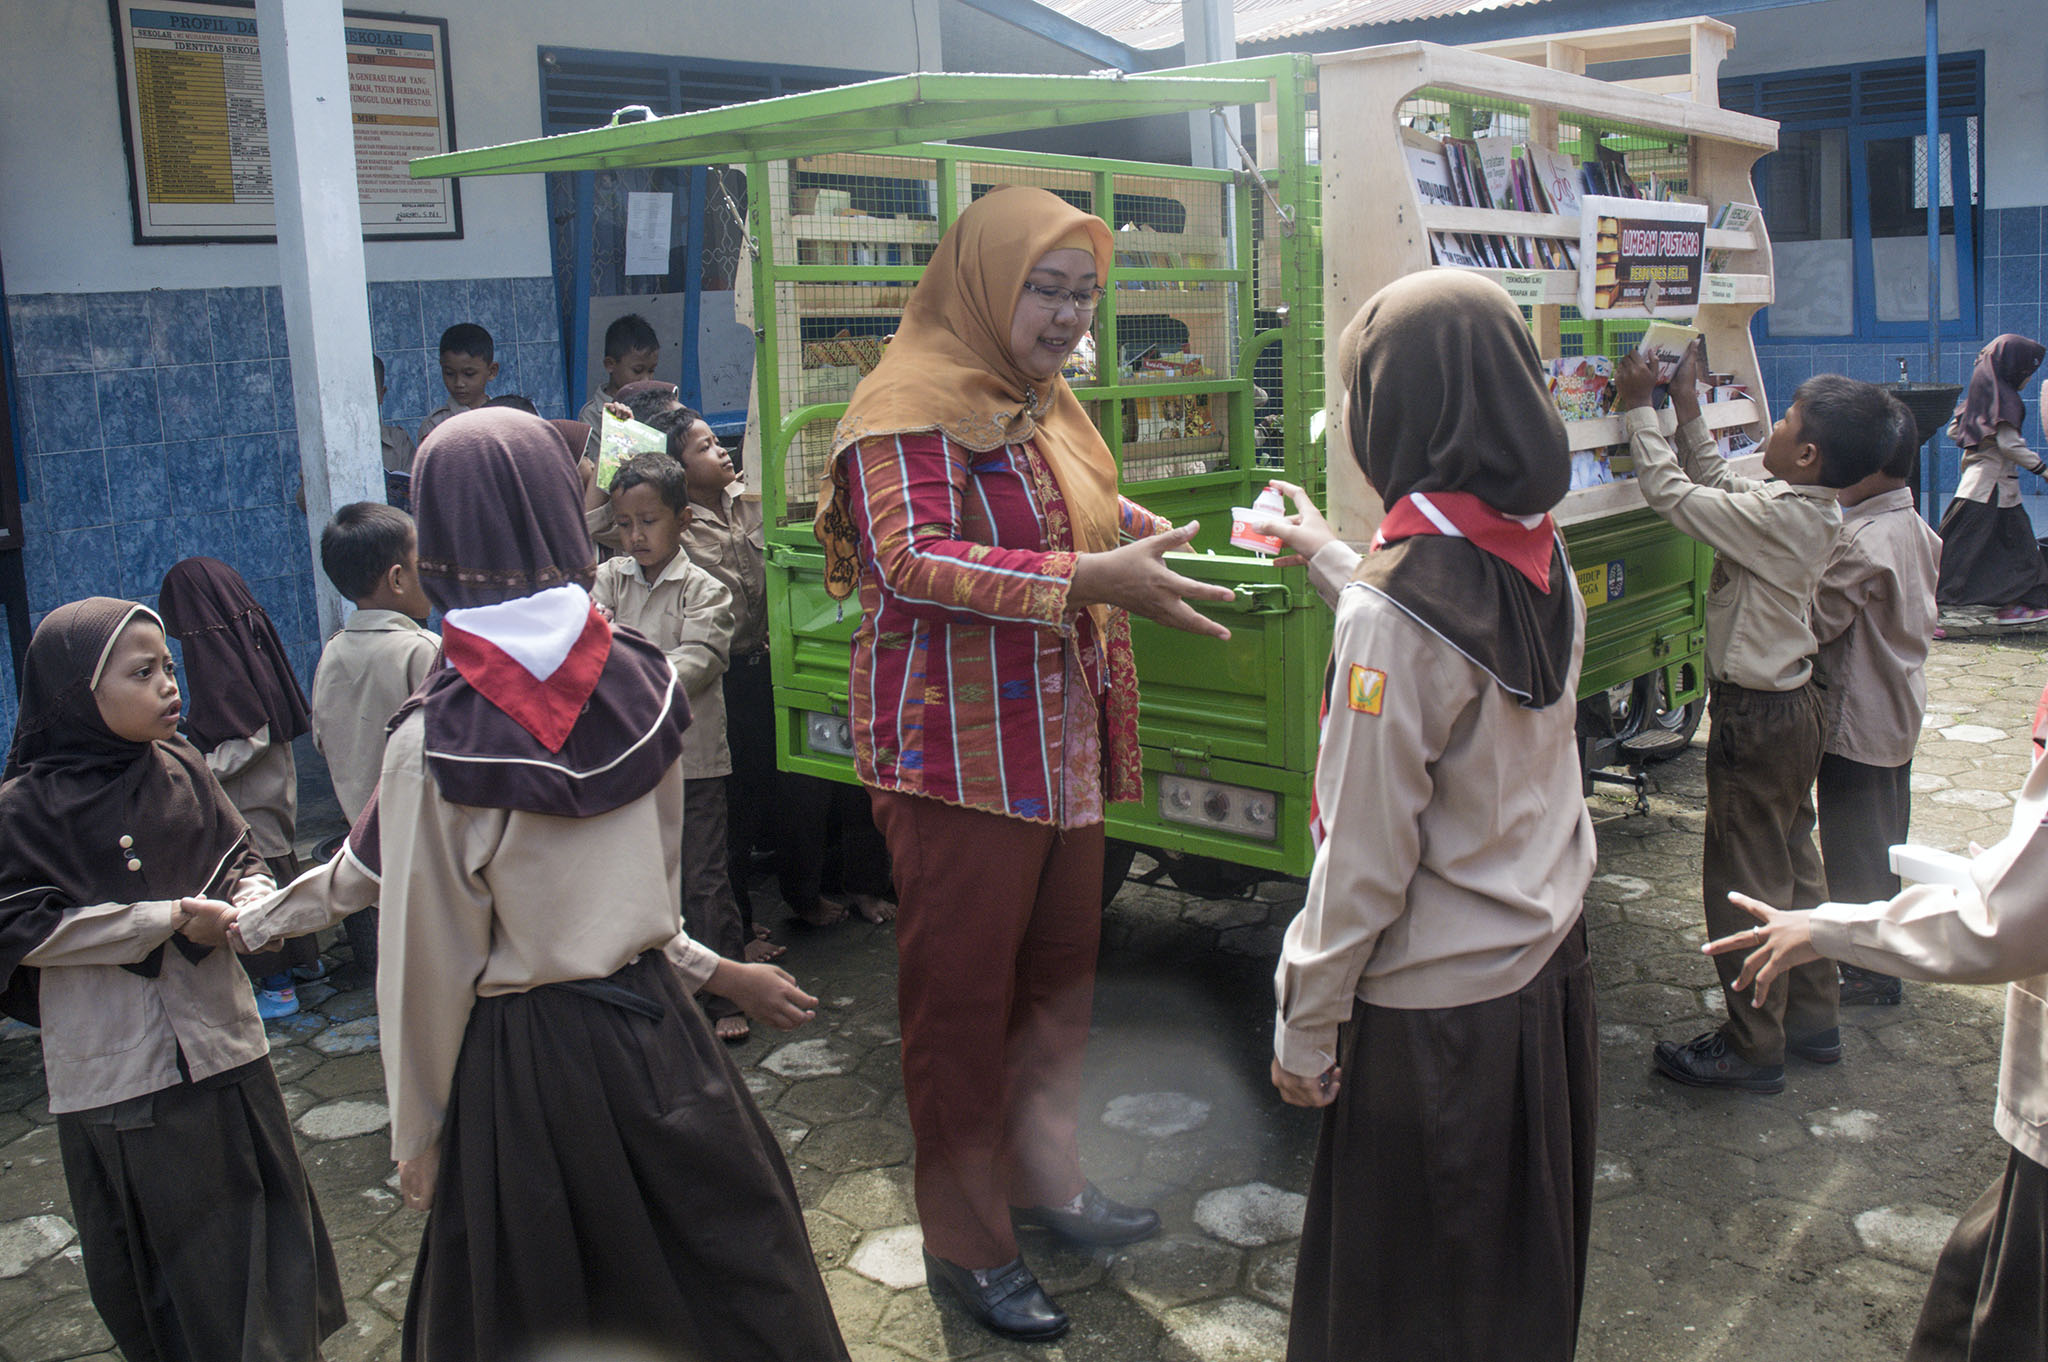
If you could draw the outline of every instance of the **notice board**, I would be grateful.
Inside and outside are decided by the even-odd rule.
[[[196,0],[110,0],[136,244],[275,240],[276,221],[260,53],[254,4],[201,3]],[[343,14],[364,236],[379,239],[442,239],[462,236],[459,188],[453,179],[412,181],[407,161],[455,149],[445,20],[344,10]]]

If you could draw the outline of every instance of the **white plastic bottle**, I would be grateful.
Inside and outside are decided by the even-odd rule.
[[[1284,520],[1290,512],[1286,500],[1273,484],[1268,483],[1255,499],[1251,507],[1234,507],[1230,542],[1234,547],[1257,554],[1272,555],[1284,552],[1286,547],[1282,540],[1274,535],[1257,531],[1251,527],[1253,523]]]

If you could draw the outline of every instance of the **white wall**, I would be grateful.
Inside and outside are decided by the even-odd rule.
[[[86,0],[0,0],[0,253],[10,294],[269,285],[279,281],[274,244],[134,246],[108,5]],[[538,48],[545,45],[872,71],[909,71],[941,67],[938,0],[752,0],[651,7],[634,0],[440,0],[433,17],[447,17],[457,146],[472,149],[540,134]],[[551,272],[542,178],[523,175],[466,179],[461,187],[465,239],[452,242],[367,242],[367,273],[371,281],[541,276]],[[368,10],[397,9],[364,1]]]
[[[1994,209],[2048,203],[2048,12],[2039,0],[1942,0],[1938,43],[1944,54],[1980,50],[1985,54],[1986,103],[1984,125],[1985,205]],[[1921,57],[1925,52],[1923,0],[1825,0],[1819,3],[1726,16],[1737,31],[1737,44],[1721,71],[1728,76]]]

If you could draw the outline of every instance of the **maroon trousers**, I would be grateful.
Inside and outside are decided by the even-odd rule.
[[[904,1084],[916,1151],[914,1191],[926,1246],[937,1257],[973,1269],[998,1267],[1019,1256],[1009,1209],[1066,1203],[1083,1190],[1077,1139],[1079,1094],[1100,937],[1104,827],[1065,830],[904,794],[872,791],[874,816],[888,843],[898,890],[899,1001]]]

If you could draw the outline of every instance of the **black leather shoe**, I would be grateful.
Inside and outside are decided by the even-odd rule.
[[[1654,1049],[1654,1063],[1658,1072],[1676,1081],[1693,1086],[1730,1089],[1771,1094],[1781,1092],[1785,1085],[1783,1064],[1764,1066],[1750,1064],[1735,1054],[1721,1032],[1708,1032],[1682,1045],[1675,1042],[1659,1042]]]
[[[1067,1315],[1049,1298],[1021,1257],[995,1269],[977,1270],[962,1268],[925,1251],[923,1255],[928,1285],[934,1295],[950,1295],[979,1324],[1000,1335],[1024,1341],[1046,1341],[1063,1336],[1071,1324]]]
[[[1843,1006],[1871,1005],[1880,1006],[1897,1006],[1903,1001],[1902,981],[1897,977],[1846,965],[1838,965],[1840,980],[1839,1002]]]
[[[1047,1207],[1012,1208],[1013,1224],[1047,1229],[1072,1243],[1093,1247],[1124,1245],[1148,1238],[1160,1231],[1161,1221],[1155,1210],[1124,1205],[1109,1198],[1091,1182],[1084,1185],[1079,1211]]]
[[[1843,1050],[1839,1027],[1832,1027],[1796,1038],[1787,1036],[1786,1049],[1789,1054],[1815,1064],[1833,1064],[1841,1061]]]

